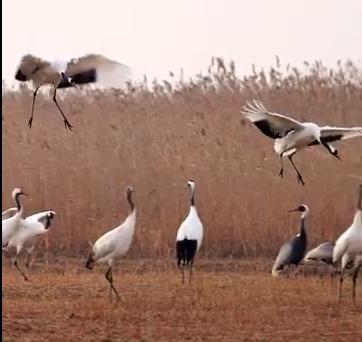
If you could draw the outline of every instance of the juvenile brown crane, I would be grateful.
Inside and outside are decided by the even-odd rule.
[[[32,82],[34,86],[31,114],[28,123],[29,128],[31,128],[33,120],[35,99],[38,91],[43,85],[51,85],[51,90],[52,98],[58,109],[64,121],[65,127],[71,130],[72,126],[67,119],[59,105],[56,98],[57,89],[73,87],[80,85],[92,83],[97,83],[109,87],[121,87],[129,81],[131,76],[131,69],[123,64],[112,60],[102,55],[92,54],[85,55],[79,58],[74,58],[69,61],[65,60],[53,60],[49,61],[35,56],[30,53],[22,57],[15,75],[15,79],[22,82]]]

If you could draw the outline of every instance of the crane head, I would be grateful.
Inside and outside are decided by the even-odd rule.
[[[138,194],[136,195],[140,194],[131,186],[127,186],[125,191],[126,195],[126,196],[132,194],[132,193],[134,194]]]
[[[15,188],[12,193],[13,198],[14,198],[21,195],[25,196],[29,196],[28,194],[24,192],[22,188]]]
[[[189,178],[188,182],[184,187],[185,190],[187,187],[191,187],[189,188],[194,189],[195,185],[195,184],[194,180],[190,179]]]
[[[309,210],[307,206],[303,204],[298,207],[294,209],[288,211],[291,212],[301,212],[303,213],[308,211]]]
[[[340,161],[342,161],[342,159],[340,157],[337,149],[330,145],[329,144],[330,149],[330,153]]]

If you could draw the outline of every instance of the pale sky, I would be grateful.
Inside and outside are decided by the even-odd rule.
[[[362,0],[126,0],[62,0],[58,1],[44,0],[2,0],[2,7],[2,62],[2,72],[3,78],[13,77],[17,65],[21,56],[27,53],[32,53],[44,58],[65,58],[78,57],[85,53],[100,53],[124,63],[134,69],[140,74],[161,78],[167,76],[169,71],[173,71],[177,74],[183,66],[186,75],[192,75],[208,67],[212,56],[223,56],[227,61],[235,60],[239,74],[249,73],[252,65],[268,67],[275,64],[275,55],[279,56],[282,62],[300,66],[304,60],[312,61],[320,58],[328,67],[334,65],[338,59],[351,59],[359,63],[362,58]]]

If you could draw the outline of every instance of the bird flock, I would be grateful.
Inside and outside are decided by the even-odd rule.
[[[16,80],[22,82],[30,82],[35,86],[28,124],[30,129],[33,123],[35,102],[38,90],[44,85],[50,85],[52,98],[63,120],[65,128],[71,130],[73,128],[57,102],[56,95],[58,89],[74,87],[94,83],[110,87],[129,85],[132,70],[123,64],[101,55],[91,54],[69,60],[47,60],[28,54],[22,57],[15,75]],[[352,224],[334,241],[327,241],[307,253],[308,241],[306,222],[310,209],[303,203],[290,212],[301,212],[300,232],[282,245],[272,267],[271,274],[275,276],[286,270],[287,277],[293,267],[296,277],[300,264],[316,260],[332,266],[333,273],[339,264],[340,274],[339,296],[341,300],[344,275],[346,268],[352,268],[353,289],[352,293],[354,302],[356,295],[356,279],[362,264],[362,182],[358,188],[356,209]],[[342,127],[320,126],[312,122],[301,122],[284,115],[268,111],[260,100],[255,99],[242,106],[241,114],[253,124],[267,137],[274,139],[274,149],[280,159],[279,177],[284,177],[283,159],[287,157],[296,174],[298,182],[305,186],[305,182],[293,159],[294,155],[299,151],[310,146],[322,146],[337,160],[342,161],[337,150],[331,143],[352,138],[362,137],[362,127]],[[24,218],[24,208],[20,198],[30,196],[20,188],[15,188],[12,193],[12,198],[16,206],[2,212],[2,248],[5,252],[13,248],[17,251],[12,263],[26,281],[30,281],[18,264],[18,259],[24,248],[28,253],[26,267],[29,267],[31,255],[37,242],[49,231],[56,212],[52,210],[40,212]],[[132,196],[139,193],[132,187],[127,185],[125,196],[129,206],[129,213],[123,223],[102,235],[95,243],[90,243],[90,252],[84,266],[91,271],[96,264],[108,266],[105,277],[116,298],[121,298],[113,282],[113,267],[117,261],[127,254],[132,243],[136,224],[136,208]],[[189,213],[177,231],[175,245],[177,265],[182,274],[182,283],[185,283],[185,268],[189,266],[189,284],[192,280],[194,259],[202,244],[204,232],[203,226],[195,205],[195,180],[189,179],[185,187],[190,190],[190,206]]]

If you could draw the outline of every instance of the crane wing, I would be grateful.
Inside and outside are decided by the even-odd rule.
[[[261,101],[255,99],[252,101],[247,103],[240,112],[248,119],[265,135],[269,137],[274,139],[281,138],[292,131],[302,130],[303,126],[301,123],[296,120],[280,114],[271,112],[266,109]]]
[[[35,222],[39,222],[43,224],[45,224],[47,217],[47,215],[52,214],[48,217],[51,219],[53,218],[56,213],[53,211],[46,211],[38,213],[37,213],[27,217],[25,220],[29,222],[30,221]]]
[[[131,69],[125,65],[101,55],[93,54],[89,54],[82,57],[73,59],[69,62],[65,75],[71,77],[73,82],[76,84],[82,84],[95,83],[95,82],[108,87],[122,87],[126,82],[130,80],[131,74]]]
[[[25,82],[30,80],[32,79],[32,75],[40,69],[46,68],[46,67],[50,66],[50,62],[41,58],[35,56],[31,54],[27,54],[22,57],[16,73],[15,75],[15,79],[19,81]]]
[[[4,220],[11,217],[18,211],[17,207],[12,207],[2,212],[2,220]]]
[[[349,139],[351,138],[362,137],[362,127],[341,127],[323,126],[325,127],[320,127],[321,135],[326,143],[328,143],[336,141]],[[319,144],[318,140],[314,140],[313,142],[308,145],[310,146]]]

